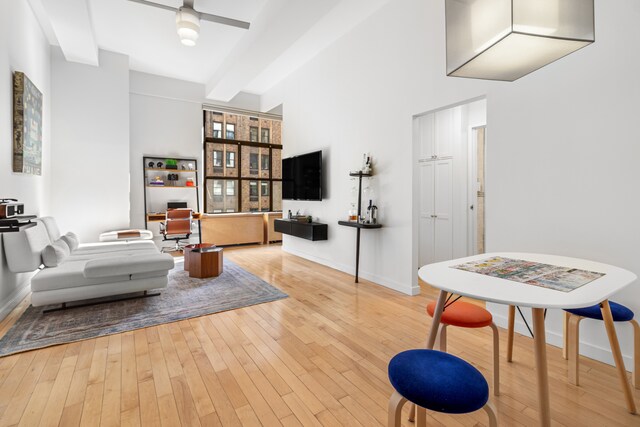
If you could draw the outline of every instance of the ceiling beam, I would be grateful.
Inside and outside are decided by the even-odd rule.
[[[45,10],[50,26],[67,61],[81,63],[95,66],[99,66],[98,49],[89,7],[89,0],[58,0],[54,1],[30,0],[31,4],[39,3]],[[48,26],[41,23],[43,27]]]
[[[227,102],[241,91],[318,21],[338,4],[341,0],[306,1],[296,0],[269,0],[252,23],[251,28],[241,40],[207,84],[207,98]]]

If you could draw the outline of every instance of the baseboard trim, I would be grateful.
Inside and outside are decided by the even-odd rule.
[[[23,300],[30,292],[30,281],[26,281],[28,282],[22,287],[18,289],[12,294],[8,300],[0,309],[0,321],[4,320]]]
[[[613,366],[614,364],[612,353],[609,348],[605,348],[580,340],[580,354],[585,357],[599,361]],[[563,334],[546,329],[546,343],[562,349],[563,343]],[[506,329],[508,326],[508,318],[504,315],[495,313],[492,313],[494,321],[498,326]],[[515,331],[520,334],[530,337],[530,334],[525,325],[516,315]],[[633,371],[633,356],[623,354],[624,363],[627,371]]]
[[[408,285],[377,275],[364,271],[359,271],[359,277],[380,286],[381,286],[412,296],[420,294],[420,287],[417,285]],[[302,251],[296,250],[286,247],[283,244],[282,250],[288,253],[308,260],[334,269],[345,273],[353,275],[354,271],[354,266],[340,263],[316,256]]]

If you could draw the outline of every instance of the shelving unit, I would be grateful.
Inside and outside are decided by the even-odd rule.
[[[383,226],[380,224],[370,224],[359,222],[359,218],[361,217],[362,185],[362,178],[370,178],[374,174],[370,173],[357,172],[348,174],[352,177],[358,177],[358,202],[357,213],[358,221],[338,221],[339,225],[356,228],[356,254],[355,277],[355,283],[359,283],[359,268],[360,246],[360,235],[362,229],[378,229]]]
[[[200,212],[198,170],[198,161],[194,158],[179,158],[168,156],[143,156],[143,176],[145,215],[145,228],[148,228],[148,223],[163,221],[165,212],[149,212],[148,202],[153,196],[154,191],[148,189],[172,189],[176,190],[193,189],[196,191],[190,193],[192,198],[195,193],[195,200],[194,219],[198,220],[198,227],[199,233],[201,236]],[[161,176],[164,182],[168,183],[167,176],[170,173],[179,175],[179,185],[151,185],[150,182],[156,176]],[[149,162],[156,164],[161,161],[165,165],[166,159],[172,159],[177,161],[178,169],[169,169],[160,167],[149,167]],[[187,186],[185,183],[188,178],[193,178],[195,186]],[[182,169],[182,166],[188,167],[187,164],[193,164],[193,169]]]
[[[0,219],[0,233],[17,232],[29,228],[36,226],[38,222],[32,222],[31,220],[37,217],[34,215],[24,215],[20,216],[6,219]]]

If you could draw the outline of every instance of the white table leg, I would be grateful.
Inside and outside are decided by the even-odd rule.
[[[436,337],[437,337],[441,318],[448,295],[448,291],[440,290],[439,296],[433,315],[431,328],[427,339],[426,346],[427,349],[433,349],[435,345]],[[409,421],[413,422],[415,420],[416,406],[412,403],[410,407],[409,414]]]
[[[632,414],[636,414],[636,407],[633,394],[630,386],[620,348],[609,303],[609,301],[605,299],[600,305],[602,314],[615,363],[626,400],[628,411]]]
[[[551,423],[551,417],[549,391],[548,372],[546,350],[546,337],[545,328],[544,309],[540,308],[532,308],[533,325],[534,335],[534,344],[538,390],[539,410],[540,424],[544,427],[550,427]]]

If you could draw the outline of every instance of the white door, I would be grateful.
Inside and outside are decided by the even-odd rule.
[[[452,222],[453,201],[452,197],[453,189],[452,170],[453,162],[452,158],[451,159],[438,160],[434,162],[434,205],[435,215],[434,234],[435,238],[434,251],[434,262],[449,260],[453,258],[453,220]]]
[[[434,136],[435,153],[438,158],[448,158],[453,156],[453,148],[457,138],[460,136],[461,118],[461,107],[456,107],[436,112],[434,116]]]
[[[435,163],[431,161],[419,163],[419,187],[420,195],[419,218],[419,265],[424,265],[435,262],[435,238],[434,233],[435,213],[434,198],[435,176]]]
[[[434,114],[428,114],[428,115],[420,117],[417,120],[419,135],[419,142],[420,146],[419,153],[419,160],[432,159],[436,155],[435,151],[434,134]]]

